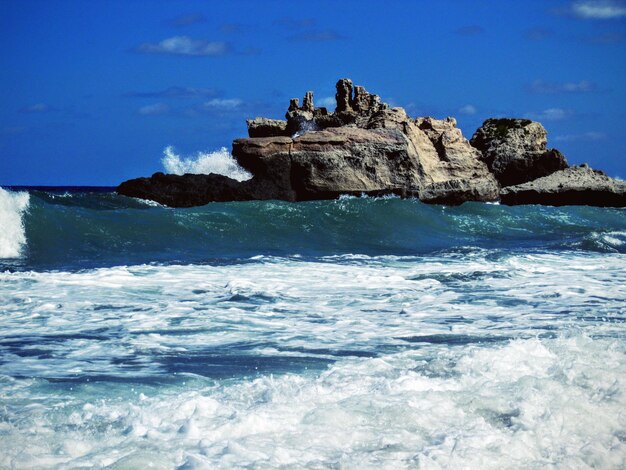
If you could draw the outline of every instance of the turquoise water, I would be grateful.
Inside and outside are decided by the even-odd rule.
[[[262,202],[215,204],[189,209],[168,209],[108,192],[0,191],[0,467],[221,468],[623,468],[626,463],[626,218],[623,210],[581,207],[511,207],[469,203],[459,207],[429,206],[414,200],[358,198],[306,203]]]

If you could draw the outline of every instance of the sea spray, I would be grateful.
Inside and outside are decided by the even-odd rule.
[[[195,156],[191,158],[184,158],[177,154],[172,146],[165,147],[162,163],[166,172],[181,175],[186,173],[197,174],[220,174],[234,179],[238,181],[242,181],[250,179],[252,175],[239,166],[227,149],[223,147],[216,151],[210,152],[197,152]]]
[[[25,192],[11,192],[0,188],[0,259],[9,258],[16,258],[20,256],[22,248],[26,243],[26,239],[25,230],[22,217],[29,205],[29,194]]]

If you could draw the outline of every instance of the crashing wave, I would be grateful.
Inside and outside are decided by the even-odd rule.
[[[26,237],[23,216],[29,205],[29,194],[25,192],[12,192],[0,188],[0,259],[9,258],[16,258],[20,256],[23,248],[26,243]]]
[[[240,167],[225,147],[213,152],[197,152],[195,156],[190,158],[184,158],[177,154],[172,146],[167,146],[164,151],[164,155],[162,159],[162,164],[167,173],[182,175],[186,173],[197,174],[220,174],[239,181],[249,180],[253,176],[244,169]]]

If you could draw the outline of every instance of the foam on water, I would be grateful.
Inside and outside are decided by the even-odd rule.
[[[242,181],[250,179],[252,175],[244,169],[239,166],[227,149],[223,147],[216,151],[210,152],[198,152],[194,157],[184,158],[177,154],[172,146],[168,146],[164,151],[164,155],[162,159],[163,166],[167,173],[171,173],[181,175],[186,173],[197,174],[218,174],[230,177],[238,181]]]
[[[29,194],[25,192],[16,192],[8,191],[0,187],[0,258],[16,258],[20,256],[23,247],[26,243],[26,237],[23,219],[23,215],[27,211],[29,204]]]
[[[335,468],[622,468],[626,462],[626,342],[626,283],[625,254],[613,253],[555,252],[518,253],[477,250],[422,257],[345,255],[311,261],[259,256],[245,263],[215,266],[134,266],[66,272],[7,272],[0,274],[0,309],[2,313],[0,380],[0,467],[32,468],[45,466],[135,468]]]

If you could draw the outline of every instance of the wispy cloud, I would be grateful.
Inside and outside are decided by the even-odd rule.
[[[607,137],[606,133],[592,131],[579,134],[574,134],[558,135],[554,137],[554,140],[558,142],[589,141],[598,141],[605,140]]]
[[[467,115],[472,115],[476,114],[477,110],[476,107],[470,104],[467,104],[459,109],[458,111],[460,114]]]
[[[147,105],[139,108],[137,112],[141,115],[146,115],[144,116],[153,115],[160,115],[168,113],[170,109],[169,106],[163,103],[156,103],[151,105]]]
[[[150,54],[163,54],[189,56],[202,57],[223,55],[231,51],[227,43],[220,41],[211,41],[200,39],[193,39],[187,36],[175,36],[163,40],[157,43],[143,43],[136,48],[136,52]]]
[[[553,34],[551,30],[544,28],[540,27],[536,27],[526,30],[524,33],[525,38],[534,41],[540,41],[545,39],[549,37]]]
[[[621,18],[626,17],[626,2],[622,0],[584,0],[572,2],[571,9],[572,14],[580,18],[586,19],[603,20]]]
[[[346,39],[346,37],[333,30],[311,30],[309,31],[304,31],[297,34],[291,35],[288,39],[293,42],[319,42],[334,41]]]
[[[128,92],[123,96],[134,98],[160,98],[164,99],[169,98],[202,98],[215,97],[220,94],[216,89],[209,88],[176,87],[170,87],[163,90],[150,92]]]
[[[484,28],[478,25],[469,25],[457,29],[456,28],[455,33],[462,36],[476,36],[480,35],[484,32]]]
[[[189,26],[194,24],[203,23],[207,21],[207,19],[205,15],[201,13],[192,13],[178,16],[170,20],[171,21],[167,22],[173,26],[182,27]]]
[[[215,111],[215,110],[222,111],[230,111],[238,109],[242,107],[243,103],[242,99],[235,98],[223,99],[219,98],[215,98],[205,102],[199,107],[204,110]]]
[[[21,113],[45,113],[53,111],[57,110],[56,109],[45,103],[41,102],[39,103],[33,104],[25,107],[21,109],[20,110]]]
[[[530,112],[525,115],[526,118],[539,121],[557,121],[564,120],[574,115],[573,111],[561,108],[549,108],[539,112]]]
[[[528,85],[528,90],[533,93],[540,94],[580,93],[596,91],[597,87],[593,82],[587,80],[583,80],[576,82],[553,82],[542,80],[535,80]]]

